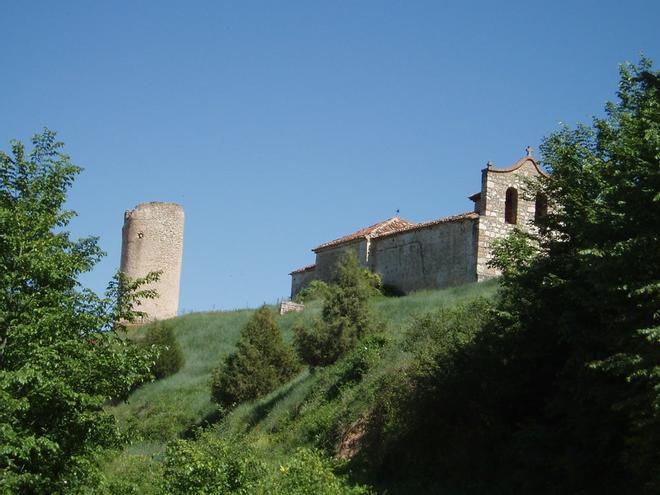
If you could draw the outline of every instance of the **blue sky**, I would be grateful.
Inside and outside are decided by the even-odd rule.
[[[507,167],[564,122],[572,125],[602,113],[604,102],[615,97],[618,63],[637,60],[642,53],[657,62],[660,57],[660,1],[451,2],[401,1],[316,1],[263,2],[259,1],[4,2],[0,16],[0,146],[7,151],[10,138],[25,140],[45,126],[57,131],[74,163],[86,168],[72,188],[68,206],[80,213],[70,227],[75,235],[98,235],[107,256],[82,282],[100,292],[119,265],[123,212],[144,201],[176,201],[187,211],[180,309],[184,311],[255,306],[289,294],[289,271],[314,261],[311,247],[394,215],[397,208],[408,221],[423,221],[471,209],[467,196],[480,189],[480,170],[488,160]]]

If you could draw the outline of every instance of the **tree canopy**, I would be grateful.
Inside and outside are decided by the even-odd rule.
[[[130,310],[135,296],[150,297],[153,293],[136,291],[141,281],[128,282],[116,277],[103,298],[79,286],[78,277],[91,269],[103,254],[95,237],[72,240],[66,228],[75,213],[64,208],[67,192],[80,170],[61,150],[64,145],[55,139],[55,133],[46,129],[33,137],[29,153],[21,142],[13,141],[10,154],[0,153],[0,493],[52,493],[79,490],[96,471],[93,457],[101,448],[119,444],[121,438],[113,417],[102,410],[108,400],[124,397],[148,372],[150,356],[121,338],[115,330],[118,320],[136,315]]]
[[[543,388],[537,393],[544,412],[528,428],[546,445],[555,468],[563,472],[569,488],[577,489],[590,477],[593,485],[612,488],[625,479],[627,490],[660,490],[660,351],[660,75],[646,59],[638,65],[622,65],[617,103],[607,103],[604,118],[595,118],[592,126],[564,127],[546,139],[541,149],[544,163],[552,174],[536,184],[536,190],[550,199],[549,213],[538,220],[539,234],[527,239],[519,232],[496,249],[495,265],[503,269],[504,295],[500,310],[509,324],[521,329],[526,362],[535,368],[532,383]]]

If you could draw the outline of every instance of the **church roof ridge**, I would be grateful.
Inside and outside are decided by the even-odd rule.
[[[318,246],[311,250],[315,252],[331,247],[333,247],[360,239],[378,237],[382,235],[395,232],[409,227],[416,224],[396,216],[358,230],[345,236],[329,241]]]
[[[381,238],[413,231],[419,230],[441,224],[450,223],[466,220],[470,220],[479,218],[479,214],[475,212],[471,211],[469,212],[465,212],[428,221],[415,224],[411,224],[411,226],[394,231],[381,234],[375,237],[377,238]]]
[[[317,264],[311,264],[295,270],[288,274],[291,275],[308,271],[315,269],[316,265]]]

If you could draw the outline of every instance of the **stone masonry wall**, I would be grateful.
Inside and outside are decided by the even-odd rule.
[[[308,270],[297,272],[291,274],[292,279],[291,284],[291,298],[293,298],[313,280],[317,279],[316,269],[308,269]]]
[[[351,250],[355,251],[359,262],[362,266],[366,266],[367,260],[367,243],[365,239],[359,239],[359,240],[334,247],[323,249],[316,252],[316,278],[326,282],[331,282],[334,277],[337,263],[342,257],[347,250]]]
[[[159,282],[148,286],[158,292],[159,298],[144,301],[136,308],[149,314],[141,323],[175,317],[178,311],[183,244],[184,214],[182,207],[173,203],[150,202],[138,205],[135,209],[125,212],[122,239],[121,271],[130,278],[142,277],[152,271],[162,271]]]
[[[478,226],[477,279],[481,281],[499,275],[498,271],[486,265],[491,257],[491,247],[493,240],[504,237],[516,227],[526,230],[533,227],[535,208],[535,201],[526,194],[526,182],[541,175],[530,157],[524,161],[520,167],[510,171],[487,168],[482,171],[481,213]],[[505,222],[505,214],[506,192],[509,187],[514,187],[518,193],[517,224],[509,224]]]
[[[476,219],[466,219],[459,221],[434,225],[417,230],[412,230],[372,240],[369,264],[370,269],[380,275],[384,284],[389,284],[407,293],[418,290],[450,287],[476,281]]]

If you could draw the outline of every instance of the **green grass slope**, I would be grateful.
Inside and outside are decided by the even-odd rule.
[[[188,314],[172,321],[177,339],[185,355],[185,366],[177,373],[165,379],[142,386],[129,397],[128,402],[110,408],[134,441],[126,450],[108,462],[107,471],[116,477],[148,479],[144,471],[157,469],[160,456],[168,440],[188,436],[199,426],[212,428],[219,436],[230,437],[239,436],[263,452],[276,464],[299,446],[313,446],[335,453],[368,410],[381,380],[409,358],[398,345],[413,317],[441,307],[449,307],[477,297],[492,298],[497,290],[495,281],[436,291],[425,291],[398,298],[375,297],[371,303],[373,314],[389,344],[383,347],[370,344],[353,356],[334,365],[311,373],[307,370],[265,398],[239,406],[225,415],[210,401],[210,384],[212,371],[235,347],[241,329],[250,317],[252,310]],[[309,303],[303,313],[291,313],[277,318],[286,340],[291,340],[293,326],[301,319],[311,320],[320,313],[321,303]]]

